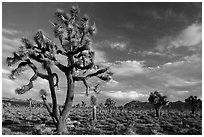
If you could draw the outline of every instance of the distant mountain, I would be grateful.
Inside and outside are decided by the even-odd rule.
[[[148,109],[153,108],[153,105],[148,102],[144,102],[133,100],[135,101],[132,101],[128,103],[127,102],[124,106],[124,108],[129,109],[133,108],[136,109]],[[175,101],[177,102],[171,102],[169,103],[170,109],[181,110],[188,110],[186,109],[190,110],[190,105],[184,102],[180,101]],[[198,105],[201,106],[198,108],[202,109],[202,102]],[[164,109],[167,107],[165,106],[162,108]]]
[[[12,104],[10,105],[22,105],[27,106],[29,104],[27,100],[18,99],[14,98],[3,97],[2,99],[2,103],[7,103],[5,102],[10,103]],[[33,103],[36,104],[41,104],[43,103],[39,101],[33,100]]]
[[[21,101],[19,102],[27,101],[25,100],[14,98],[3,97],[2,100],[7,101],[5,100],[10,101]]]
[[[129,109],[133,108],[137,109],[144,108],[151,108],[151,104],[147,103],[149,102],[144,102],[133,100],[135,101],[132,101],[128,103],[127,102],[124,106],[124,108]]]

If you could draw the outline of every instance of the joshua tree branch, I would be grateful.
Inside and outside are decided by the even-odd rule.
[[[43,102],[48,111],[51,116],[52,114],[52,110],[50,106],[47,101],[46,97],[42,97]]]
[[[98,93],[97,94],[101,91],[99,90],[98,89],[99,84],[95,85],[97,86],[92,87],[88,85],[86,77],[73,76],[74,81],[82,81],[86,88],[86,94],[88,97],[88,94],[91,88],[91,90],[94,90],[94,92]]]
[[[80,66],[80,65],[75,63],[74,65],[73,63],[73,67],[74,67],[78,69],[85,70],[91,69],[94,64],[95,63],[91,62],[87,65],[85,66]]]
[[[30,90],[32,87],[33,89],[33,81],[37,79],[38,75],[35,73],[31,78],[29,83],[26,85],[22,86],[22,87],[15,90],[16,93],[19,94],[23,94]]]
[[[105,68],[101,69],[97,71],[94,73],[88,74],[86,77],[86,79],[90,78],[94,76],[96,76],[100,74],[105,73],[108,69],[109,68]]]
[[[49,76],[49,81],[48,79],[50,89],[51,95],[53,106],[53,114],[56,120],[58,121],[59,119],[59,111],[57,105],[57,100],[55,92],[54,82],[53,78],[53,74],[50,68],[48,68],[46,69]]]
[[[42,59],[42,57],[39,53],[39,56],[33,55],[35,54],[31,54],[29,55],[30,57],[31,58],[40,63],[43,63],[44,59]]]
[[[37,72],[37,74],[40,78],[48,80],[49,76],[45,74],[43,74],[39,72]]]
[[[53,115],[52,110],[50,106],[47,101],[46,97],[45,96],[41,96],[44,104],[48,111],[53,120],[54,124],[58,123],[57,122],[57,121]]]
[[[68,68],[57,61],[55,61],[55,64],[61,71],[66,72],[66,71]]]
[[[77,54],[85,50],[88,50],[87,46],[84,45],[84,46],[79,47],[72,51],[67,52],[67,55],[71,55],[69,54],[73,55]]]
[[[35,74],[43,79],[47,79],[48,81],[49,76],[45,74],[43,74],[37,71],[39,70],[37,68],[29,59],[28,63],[30,64],[28,64],[33,70]]]
[[[61,50],[57,50],[57,54],[59,54],[67,56],[67,53],[66,52]]]

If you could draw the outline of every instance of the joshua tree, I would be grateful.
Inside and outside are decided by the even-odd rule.
[[[185,100],[186,103],[190,104],[192,113],[193,115],[195,112],[196,108],[198,108],[200,103],[201,103],[201,101],[198,97],[197,99],[197,96],[191,96],[186,99]]]
[[[56,44],[51,40],[40,30],[33,36],[34,43],[27,38],[23,38],[22,41],[24,45],[20,46],[19,50],[13,53],[13,57],[8,57],[7,60],[8,67],[18,62],[20,62],[16,69],[12,71],[10,78],[13,79],[23,71],[29,67],[33,70],[34,73],[30,80],[28,84],[16,89],[16,94],[23,94],[30,90],[33,86],[33,82],[39,77],[43,79],[48,80],[51,94],[52,104],[52,109],[48,104],[47,109],[53,118],[55,122],[54,123],[57,129],[58,134],[68,133],[66,125],[66,120],[68,116],[73,103],[75,82],[80,81],[85,85],[86,89],[86,96],[88,94],[90,87],[87,80],[95,76],[96,77],[102,80],[107,81],[111,80],[111,75],[114,74],[110,72],[108,68],[100,68],[99,65],[95,65],[94,60],[94,52],[91,47],[92,43],[90,37],[96,33],[96,29],[95,24],[91,26],[89,24],[89,17],[87,16],[79,17],[79,9],[76,5],[71,7],[70,14],[58,9],[55,14],[58,23],[53,23],[50,21],[54,27],[54,35],[58,38],[60,42],[60,46]],[[57,73],[53,73],[52,66],[55,65],[59,70],[65,74],[66,78],[66,84],[67,88],[66,97],[64,105],[62,109],[58,107],[57,102],[56,94],[55,92],[58,85],[59,78]],[[39,71],[37,63],[41,64],[44,69],[46,70],[47,74],[44,74]],[[66,58],[64,62],[59,62],[59,58],[58,54]],[[43,96],[42,99],[46,103],[45,96]]]
[[[30,116],[32,113],[32,100],[33,99],[29,98],[27,100],[29,104]]]
[[[94,122],[98,121],[97,120],[96,115],[96,111],[97,99],[95,95],[92,95],[90,99],[92,108],[93,108],[92,114],[93,118],[92,116]]]
[[[160,111],[163,106],[168,104],[170,102],[167,100],[167,96],[164,95],[164,96],[159,93],[160,92],[154,91],[156,92],[151,92],[149,97],[148,100],[151,104],[153,104],[156,111],[156,116],[159,117],[160,117]]]
[[[53,112],[52,114],[52,110],[50,106],[47,101],[47,95],[48,95],[46,90],[42,89],[41,88],[40,92],[39,92],[44,104],[44,105],[47,109],[51,117],[52,117],[53,123],[57,123],[57,122],[55,118]]]
[[[81,105],[83,108],[86,107],[86,103],[83,101],[82,100]]]
[[[123,110],[124,106],[118,106],[118,108],[120,111],[121,113]]]
[[[80,108],[80,104],[78,104],[80,103],[76,104],[76,108]]]
[[[104,104],[104,107],[105,105],[107,109],[108,107],[108,111],[111,112],[111,109],[115,107],[116,102],[110,98],[107,98]]]

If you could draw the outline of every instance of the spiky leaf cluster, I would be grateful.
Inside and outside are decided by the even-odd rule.
[[[110,98],[107,98],[104,104],[105,107],[110,108],[114,108],[116,103],[115,101]]]
[[[46,99],[46,98],[48,94],[46,90],[45,89],[41,89],[39,93],[42,99]]]
[[[97,103],[97,99],[95,95],[92,95],[90,99],[92,107],[93,105],[94,107]]]
[[[96,33],[96,29],[95,24],[91,26],[89,24],[89,17],[86,15],[82,17],[79,17],[79,12],[80,14],[79,8],[76,6],[72,6],[70,13],[66,13],[66,12],[60,9],[57,10],[55,14],[56,20],[57,18],[58,23],[52,23],[54,26],[54,33],[55,37],[59,38],[61,45],[61,50],[57,50],[59,51],[56,53],[60,53],[67,56],[67,57],[72,56],[73,56],[73,60],[68,60],[68,61],[70,65],[75,65],[73,66],[76,70],[78,69],[83,70],[87,70],[94,67],[94,51],[91,50],[91,47],[92,41],[90,37],[94,34]]]
[[[150,103],[157,107],[159,107],[165,105],[170,101],[167,100],[167,96],[165,95],[160,94],[158,91],[154,91],[156,92],[151,92],[149,97],[148,100]]]
[[[87,106],[86,105],[86,104],[83,100],[81,103],[82,108],[83,107]]]
[[[54,55],[56,50],[56,46],[55,45],[49,38],[45,36],[41,30],[39,30],[34,36],[33,38],[35,42],[36,43],[31,42],[30,40],[26,38],[22,38],[22,41],[23,45],[19,47],[18,51],[17,52],[13,52],[13,57],[7,57],[6,64],[7,62],[8,66],[14,65],[16,63],[20,61],[22,61],[16,69],[12,71],[11,78],[16,76],[20,74],[23,70],[24,71],[28,64],[28,61],[31,59],[36,61],[42,63],[44,69],[51,66],[53,61],[54,61]],[[23,62],[25,63],[22,63]]]

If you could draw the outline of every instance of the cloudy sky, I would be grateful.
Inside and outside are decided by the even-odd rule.
[[[100,83],[101,94],[97,94],[99,102],[103,102],[106,98],[110,97],[115,100],[118,104],[123,104],[132,100],[147,101],[149,93],[156,90],[168,96],[170,101],[182,100],[191,95],[195,95],[202,98],[202,7],[202,3],[138,3],[133,3],[3,3],[2,6],[2,93],[3,97],[14,97],[24,99],[30,97],[39,100],[40,98],[38,94],[39,90],[43,88],[49,90],[47,82],[39,78],[34,84],[34,88],[29,92],[23,95],[15,95],[14,90],[22,85],[27,83],[32,74],[30,69],[13,81],[8,78],[9,73],[16,66],[8,67],[5,63],[6,57],[12,55],[13,51],[17,50],[20,45],[20,38],[25,36],[31,39],[38,29],[43,29],[54,42],[58,43],[58,40],[53,36],[52,27],[48,20],[55,21],[54,13],[58,8],[63,9],[68,12],[71,6],[77,4],[81,10],[81,15],[88,14],[91,19],[91,23],[96,23],[98,33],[93,37],[93,48],[96,52],[95,61],[99,64],[104,64],[109,66],[114,73],[113,80],[107,83],[98,81],[92,78],[89,82],[93,86],[96,82]],[[74,103],[80,103],[83,99],[88,103],[90,97],[85,97],[85,88],[80,82],[76,84]],[[57,69],[53,68],[60,76],[60,87],[57,91],[57,96],[59,99],[59,103],[62,103],[65,97],[66,83],[64,75]]]

